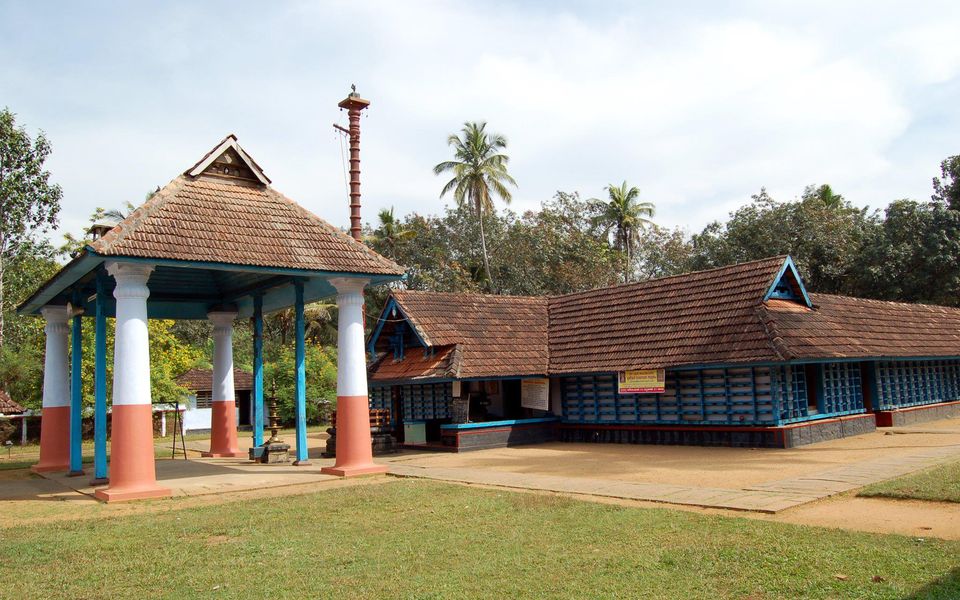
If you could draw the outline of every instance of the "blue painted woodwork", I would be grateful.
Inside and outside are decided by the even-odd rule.
[[[444,430],[467,430],[489,428],[510,426],[542,423],[557,422],[561,420],[556,417],[544,417],[537,418],[506,420],[459,424],[443,424],[439,427]]]
[[[392,321],[396,322],[401,321],[407,325],[410,332],[412,332],[418,343],[425,348],[431,348],[424,340],[417,328],[411,324],[409,319],[395,299],[391,297],[386,304],[370,337],[367,344],[368,351],[373,358],[376,354],[375,347],[384,327],[388,321]],[[392,311],[396,311],[398,317],[391,317]]]
[[[263,446],[263,326],[262,295],[254,295],[253,332],[253,414],[252,418],[253,440],[253,447]]]
[[[873,375],[877,389],[873,399],[875,409],[887,410],[960,400],[960,361],[956,360],[891,360],[873,362]]]
[[[304,286],[302,281],[298,280],[292,283],[295,290],[295,354],[296,374],[295,395],[296,417],[296,461],[301,462],[308,461],[308,455],[306,433],[306,410],[305,406],[306,384],[305,361],[305,331],[304,308]]]
[[[404,422],[408,419],[425,420],[450,418],[450,405],[452,398],[452,383],[425,383],[423,384],[408,384],[399,386]]]
[[[72,318],[71,351],[71,391],[70,414],[70,473],[82,473],[82,316],[78,314]],[[79,304],[80,296],[75,291],[72,298]]]
[[[812,308],[813,306],[801,278],[791,257],[788,256],[781,267],[767,291],[763,297],[763,302],[773,297],[781,297],[773,295],[779,293],[778,289],[786,288],[791,296],[797,296],[788,282],[784,280],[788,277],[792,277],[795,281],[800,293],[798,300],[802,298],[803,302],[807,307]]]
[[[95,303],[95,362],[94,385],[95,398],[94,417],[94,479],[107,479],[106,440],[107,436],[106,387],[106,316],[104,311],[106,288],[106,273],[102,270],[98,270],[96,277],[96,285],[97,291]]]

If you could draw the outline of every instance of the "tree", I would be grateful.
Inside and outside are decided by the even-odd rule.
[[[650,219],[655,213],[654,203],[638,201],[640,190],[636,187],[629,187],[625,180],[619,187],[611,184],[604,189],[608,192],[608,200],[591,199],[596,211],[595,223],[604,228],[607,238],[613,233],[614,247],[625,254],[624,281],[630,281],[633,268],[633,251],[637,243],[639,231],[646,225],[653,224]]]
[[[830,185],[824,184],[819,186],[811,185],[805,188],[803,198],[815,198],[823,203],[828,208],[833,209],[842,208],[844,200],[842,195],[834,193]]]
[[[439,175],[449,171],[453,173],[453,177],[442,189],[440,197],[452,192],[459,206],[469,205],[474,211],[478,220],[484,269],[489,291],[496,288],[491,275],[484,225],[485,215],[494,213],[493,194],[497,195],[508,205],[513,198],[506,186],[510,184],[516,187],[516,183],[507,170],[509,157],[499,152],[507,147],[507,138],[498,134],[486,132],[486,122],[466,122],[461,131],[462,137],[452,133],[448,138],[448,144],[454,148],[455,160],[442,162],[434,166],[434,174]]]
[[[896,200],[887,207],[883,221],[867,238],[856,269],[857,294],[880,299],[933,303],[951,306],[960,305],[960,211],[950,209],[942,202],[921,203],[909,200]]]
[[[934,193],[932,199],[936,202],[940,202],[946,204],[951,210],[960,210],[960,155],[949,157],[941,162],[941,178],[933,178]]]
[[[116,208],[105,210],[99,208],[97,209],[98,213],[101,218],[119,223],[124,220],[138,208],[130,201],[126,201],[123,208]],[[146,196],[147,201],[157,192],[148,192]]]
[[[763,189],[752,197],[752,202],[733,212],[726,224],[712,223],[692,239],[694,255],[691,267],[698,269],[716,267],[783,254],[792,255],[811,290],[827,293],[853,293],[855,286],[858,258],[868,233],[877,226],[878,220],[875,215],[868,215],[867,210],[855,207],[831,191],[828,202],[824,202],[823,186],[808,186],[800,200],[789,202],[778,202]]]
[[[35,140],[31,139],[25,128],[16,126],[15,115],[6,107],[0,113],[0,349],[4,343],[4,314],[7,310],[8,298],[5,292],[5,273],[8,263],[16,258],[25,247],[35,244],[38,235],[56,226],[62,194],[60,186],[49,182],[50,173],[44,169],[44,164],[51,151],[50,143],[42,132],[38,133]]]
[[[396,261],[398,247],[417,236],[417,231],[405,227],[394,215],[394,207],[387,209],[381,209],[378,214],[379,226],[374,232],[373,237],[375,250]]]

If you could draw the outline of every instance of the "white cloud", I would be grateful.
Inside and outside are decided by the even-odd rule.
[[[287,3],[250,21],[237,4],[225,15],[214,5],[155,8],[152,14],[122,14],[99,26],[100,42],[78,34],[84,23],[54,23],[45,35],[57,35],[59,48],[31,51],[30,31],[0,43],[0,51],[16,58],[0,68],[0,79],[10,86],[3,94],[31,126],[43,125],[56,143],[55,174],[68,187],[64,223],[81,222],[94,206],[140,200],[145,190],[181,172],[225,134],[234,130],[282,191],[337,225],[347,225],[347,212],[339,145],[330,124],[343,117],[334,107],[352,81],[373,103],[363,124],[364,216],[372,220],[378,208],[394,204],[399,212],[438,212],[441,181],[430,168],[449,154],[444,138],[466,120],[484,119],[509,138],[513,172],[519,182],[514,209],[532,208],[561,188],[599,196],[605,184],[627,179],[658,205],[660,222],[695,229],[741,204],[763,184],[781,199],[796,196],[807,183],[828,182],[855,202],[878,204],[900,196],[928,197],[930,175],[941,158],[960,149],[948,147],[960,123],[937,121],[953,108],[927,90],[959,80],[960,46],[951,42],[960,14],[952,4],[913,6],[814,2],[801,5],[741,2],[717,10],[710,4],[672,9],[619,5],[602,10],[440,2],[420,4],[374,2],[333,4]],[[926,129],[941,128],[934,144]],[[122,43],[123,58],[110,59]]]

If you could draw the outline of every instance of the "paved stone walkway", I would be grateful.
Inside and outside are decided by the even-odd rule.
[[[632,482],[612,480],[530,474],[474,468],[427,467],[396,463],[389,464],[390,475],[495,486],[658,502],[681,505],[772,513],[777,512],[826,497],[926,468],[960,455],[960,445],[926,449],[907,456],[861,462],[803,477],[775,481],[740,489],[729,489]]]

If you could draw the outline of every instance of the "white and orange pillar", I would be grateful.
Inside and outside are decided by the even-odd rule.
[[[46,345],[43,383],[40,452],[39,462],[31,468],[35,473],[46,472],[69,471],[70,467],[70,399],[68,364],[68,312],[66,307],[60,306],[43,307],[41,312],[45,320]]]
[[[373,463],[372,451],[364,342],[363,307],[363,291],[367,281],[353,278],[334,278],[329,281],[338,290],[337,303],[339,311],[338,330],[337,422],[336,462],[334,466],[323,468],[321,472],[344,477],[382,473],[386,473],[387,467]]]
[[[115,280],[116,317],[109,487],[95,491],[96,498],[110,502],[171,496],[171,490],[158,485],[156,479],[152,415],[147,300],[149,293],[147,282],[153,269],[150,264],[107,262],[107,271]]]
[[[238,449],[232,342],[233,322],[237,315],[237,311],[210,311],[207,316],[214,326],[213,332],[214,342],[213,373],[211,407],[211,445],[209,451],[201,454],[205,457],[236,457],[245,456]]]

